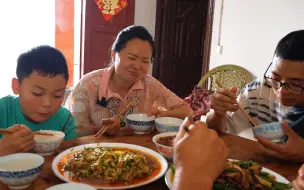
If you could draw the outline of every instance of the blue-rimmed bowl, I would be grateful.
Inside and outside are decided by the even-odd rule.
[[[149,116],[146,114],[131,114],[126,117],[126,120],[129,126],[134,132],[136,134],[145,134],[151,130],[154,124],[155,117],[153,116]]]
[[[282,129],[282,124],[279,122],[274,122],[276,123],[272,123],[260,125],[252,128],[255,135],[256,136],[260,136],[273,142],[281,142],[285,134],[284,133]]]
[[[183,123],[183,120],[179,119],[180,118],[166,117],[155,118],[155,124],[157,129],[160,133],[171,132],[178,132],[181,124]]]
[[[24,189],[30,186],[33,181],[38,177],[42,169],[44,162],[44,158],[41,156],[36,154],[28,153],[19,153],[17,154],[13,154],[6,156],[0,157],[0,181],[5,184],[11,189]]]

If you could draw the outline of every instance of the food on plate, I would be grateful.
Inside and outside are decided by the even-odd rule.
[[[173,142],[176,136],[175,134],[174,136],[171,136],[161,137],[157,140],[157,144],[158,143],[165,146],[172,147],[173,147]]]
[[[62,172],[69,172],[69,174],[72,179],[82,180],[83,179],[92,179],[96,181],[96,179],[104,184],[105,183],[120,183],[129,184],[133,182],[137,179],[143,179],[153,175],[154,172],[160,168],[159,163],[158,163],[145,154],[127,149],[112,148],[100,147],[90,147],[71,154],[67,160],[67,162],[63,164]]]
[[[244,161],[230,160],[225,163],[224,171],[221,174],[216,180],[213,185],[213,190],[244,190],[242,189],[249,190],[286,190],[291,189],[291,184],[287,184],[276,181],[276,177],[273,175],[266,172],[262,171],[262,167],[257,163],[252,161]],[[171,170],[174,175],[175,168],[171,165]],[[170,180],[173,182],[174,177]]]

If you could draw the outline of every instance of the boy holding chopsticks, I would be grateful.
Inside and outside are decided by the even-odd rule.
[[[17,61],[17,68],[16,70],[17,78],[12,79],[12,89],[15,95],[19,95],[18,97],[12,96],[7,96],[0,99],[0,126],[3,135],[0,141],[0,156],[6,155],[19,152],[26,152],[32,149],[34,141],[34,135],[32,131],[47,130],[55,130],[65,132],[65,140],[76,138],[76,132],[73,118],[70,112],[66,108],[61,107],[64,97],[66,85],[69,77],[66,59],[60,51],[50,46],[39,46],[20,55]]]
[[[236,94],[237,89],[233,88],[229,90],[222,88],[217,89],[212,98],[212,106],[214,111],[209,113],[207,119],[209,127],[222,131],[226,131],[226,128],[230,133],[238,134],[252,127],[252,125],[248,118],[239,108],[243,108],[258,125],[277,122],[287,121],[290,126],[283,122],[282,127],[289,140],[284,144],[276,144],[257,136],[261,149],[265,154],[286,160],[299,161],[304,161],[304,83],[304,30],[292,32],[285,36],[278,44],[275,51],[273,61],[268,67],[263,77],[257,79],[244,87],[238,97]]]

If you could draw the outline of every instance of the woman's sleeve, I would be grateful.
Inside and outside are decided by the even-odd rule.
[[[72,114],[74,116],[76,128],[81,126],[82,127],[93,127],[92,121],[90,115],[90,100],[88,92],[88,87],[87,87],[90,81],[80,81],[76,86],[69,96],[66,102],[65,106]]]

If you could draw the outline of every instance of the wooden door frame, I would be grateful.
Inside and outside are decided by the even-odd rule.
[[[213,23],[214,14],[215,0],[209,0],[208,5],[207,15],[206,28],[204,46],[203,58],[202,67],[202,76],[204,76],[209,70],[210,61],[211,49]],[[205,83],[205,88],[207,87]]]
[[[86,3],[85,0],[81,0],[81,12],[80,35],[80,55],[79,72],[79,79],[81,79],[83,75],[84,71],[84,47],[85,31],[85,16],[86,18],[85,12],[86,14],[85,7]]]
[[[209,68],[210,57],[211,51],[212,33],[214,12],[215,0],[209,0],[208,4],[206,26],[205,33],[204,48],[202,66],[202,71],[201,75],[203,76],[208,72]],[[165,13],[161,10],[159,10],[164,0],[157,0],[156,21],[155,30],[155,34],[161,34],[162,28],[163,27],[164,27],[160,21],[161,20],[162,20],[164,16],[163,14],[170,14],[169,11]],[[162,49],[157,49],[156,51],[155,62],[158,64],[153,64],[153,76],[158,79],[160,78],[161,71],[162,67],[159,63],[159,60],[162,59]],[[161,39],[165,39],[165,36],[163,36],[155,35],[155,46],[158,47],[162,47],[162,44],[166,42],[165,41]],[[171,26],[166,26],[169,27]]]

